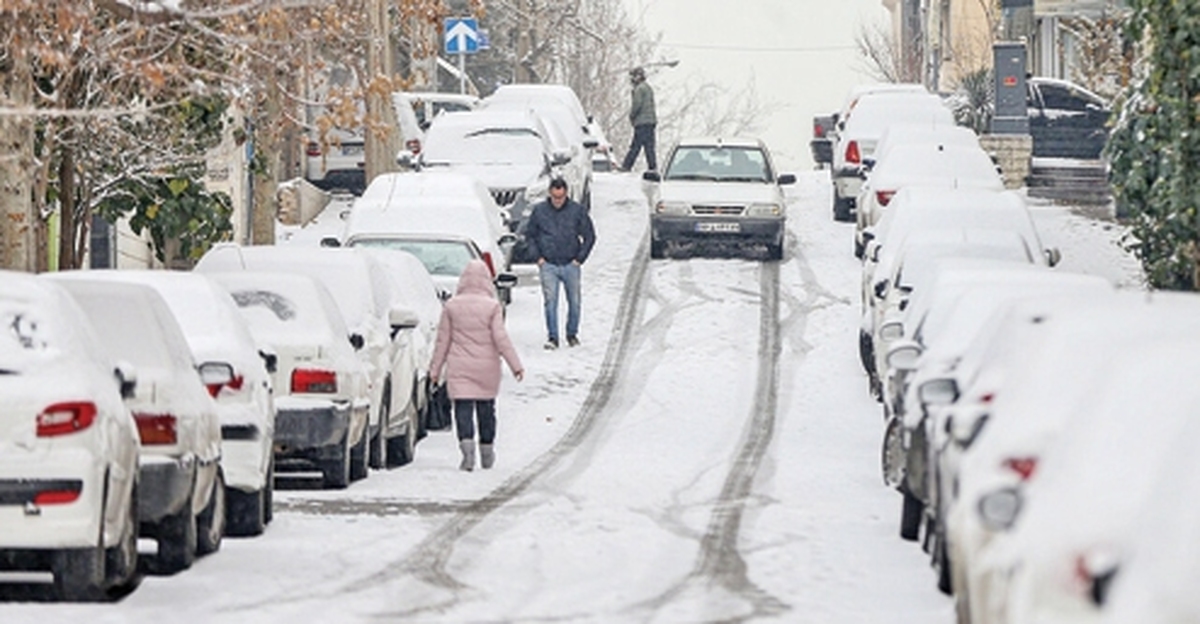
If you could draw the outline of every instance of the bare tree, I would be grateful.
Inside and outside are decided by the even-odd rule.
[[[877,81],[894,83],[904,81],[906,71],[899,45],[891,29],[882,24],[861,24],[855,40],[865,72]]]

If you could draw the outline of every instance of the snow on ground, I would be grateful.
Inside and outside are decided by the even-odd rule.
[[[814,171],[790,190],[790,243],[785,262],[776,265],[747,260],[704,259],[645,261],[646,205],[639,182],[631,175],[597,174],[594,191],[598,246],[584,269],[583,346],[545,352],[541,302],[533,267],[517,267],[521,280],[507,315],[509,330],[529,372],[523,384],[506,376],[499,401],[498,465],[490,471],[460,472],[453,433],[433,432],[419,444],[413,465],[372,474],[344,491],[311,491],[305,478],[282,478],[273,524],[261,538],[227,540],[220,551],[174,577],[146,576],[135,593],[112,605],[0,604],[0,622],[13,623],[84,619],[90,622],[481,621],[755,621],[913,624],[953,622],[951,601],[936,591],[934,575],[919,547],[898,539],[900,497],[882,484],[879,472],[880,409],[870,397],[856,356],[858,263],[850,253],[852,226],[831,221],[828,174]],[[1063,270],[1090,270],[1135,286],[1137,266],[1114,244],[1120,229],[1044,205],[1036,215],[1045,243],[1063,249]],[[338,233],[345,204],[335,202],[312,227],[281,233],[288,244],[316,245],[321,236]],[[775,378],[759,369],[774,355],[763,336],[779,346]],[[761,315],[778,296],[778,334]],[[621,298],[628,282],[636,287],[636,298]]]

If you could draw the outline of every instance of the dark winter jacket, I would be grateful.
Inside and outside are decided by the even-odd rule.
[[[657,124],[654,96],[652,88],[642,79],[632,89],[632,101],[629,118],[633,126]]]
[[[562,207],[556,209],[548,199],[535,205],[525,227],[525,240],[531,258],[543,258],[551,264],[564,265],[574,260],[581,264],[586,261],[595,243],[594,225],[586,209],[580,204],[568,198]]]

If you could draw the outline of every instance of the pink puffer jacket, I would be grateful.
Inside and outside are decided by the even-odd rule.
[[[490,271],[482,261],[474,260],[468,264],[459,280],[456,293],[444,306],[431,365],[431,374],[440,379],[443,366],[449,394],[452,399],[494,399],[498,393],[501,376],[500,358],[504,358],[513,373],[524,370],[505,328],[502,306],[495,297]]]

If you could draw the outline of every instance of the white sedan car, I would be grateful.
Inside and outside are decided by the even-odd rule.
[[[112,359],[126,361],[136,367],[137,382],[135,395],[127,401],[135,420],[140,438],[138,513],[142,536],[157,539],[157,566],[164,571],[178,571],[190,567],[196,555],[214,552],[221,546],[226,518],[224,477],[220,466],[221,434],[217,406],[203,384],[181,329],[161,296],[147,286],[97,280],[80,271],[52,275],[87,312],[89,324]],[[204,381],[211,383],[230,381],[213,377]]]
[[[127,583],[136,570],[138,443],[136,426],[121,396],[133,393],[131,367],[119,374],[88,328],[86,317],[72,299],[54,284],[22,273],[0,272],[0,396],[5,397],[0,412],[0,527],[0,569],[33,569],[49,566],[60,598],[71,600],[98,598],[107,587]]]
[[[270,518],[273,489],[271,473],[275,416],[270,376],[256,344],[229,294],[201,274],[170,271],[90,271],[89,277],[143,284],[152,287],[163,297],[180,325],[202,376],[210,378],[207,389],[216,401],[221,424],[221,465],[225,476],[227,507],[227,532],[232,535],[259,535]],[[222,384],[215,378],[228,378]]]
[[[371,403],[368,374],[363,363],[355,354],[348,340],[349,333],[341,313],[328,290],[312,278],[281,273],[223,272],[209,276],[230,293],[256,339],[274,351],[277,362],[272,376],[276,394],[275,458],[281,471],[317,468],[322,474],[324,488],[343,489],[351,482],[352,460],[358,464],[357,470],[365,471],[368,419]]]
[[[769,259],[782,260],[786,230],[786,206],[781,186],[795,183],[795,175],[777,173],[766,145],[761,140],[740,138],[695,138],[682,140],[669,154],[663,174],[649,170],[643,178],[651,184],[651,258],[664,258],[669,246],[684,244],[715,245],[732,245],[737,252],[747,245],[764,245]]]

